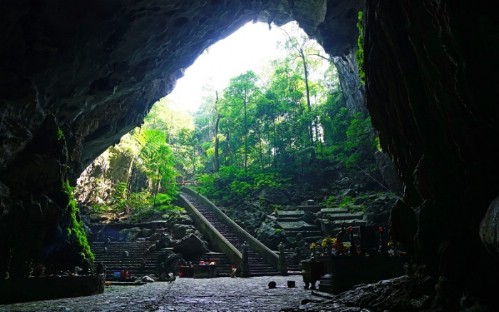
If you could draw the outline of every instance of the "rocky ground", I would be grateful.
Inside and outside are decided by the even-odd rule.
[[[300,306],[302,300],[314,301],[324,299],[303,288],[302,276],[296,275],[292,276],[275,276],[244,278],[233,278],[225,277],[209,279],[178,278],[173,282],[156,282],[138,286],[108,286],[103,294],[85,297],[70,298],[3,305],[0,305],[0,312],[26,312],[35,311],[39,312],[68,311],[160,311],[276,311]],[[276,287],[271,289],[267,286],[270,281],[276,281]],[[297,287],[291,288],[287,287],[288,281],[294,281]]]
[[[285,312],[416,312],[473,311],[481,312],[498,311],[481,305],[476,301],[471,300],[464,306],[445,309],[431,293],[435,282],[424,276],[411,278],[406,275],[396,278],[381,281],[371,284],[362,284],[342,293],[335,295],[315,290],[305,290],[301,274],[289,276],[269,276],[246,278],[232,278],[228,277],[212,278],[177,278],[172,282],[156,282],[132,286],[107,286],[103,294],[91,296],[0,305],[0,312],[60,312],[64,311],[79,312],[130,311],[134,312],[197,311],[224,312],[234,311]],[[269,283],[273,281],[277,284],[275,288],[269,288]],[[295,282],[295,287],[288,287],[289,280]]]

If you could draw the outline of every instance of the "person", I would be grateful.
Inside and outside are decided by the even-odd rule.
[[[121,275],[121,280],[126,281],[129,279],[129,273],[127,269],[123,269],[125,270],[122,270]]]
[[[233,265],[231,267],[230,277],[233,278],[235,278],[237,273],[237,267]]]
[[[105,275],[106,271],[106,269],[105,265],[101,262],[99,262],[96,269],[96,275]]]
[[[346,241],[345,237],[346,237],[345,223],[342,223],[341,228],[341,229],[336,235],[336,240],[339,244],[340,242],[342,243]]]
[[[34,268],[32,273],[34,277],[41,277],[45,276],[45,266],[42,264],[37,264]]]
[[[82,269],[81,274],[84,275],[88,275],[93,273],[93,269],[91,261],[87,258],[84,258],[82,262]]]

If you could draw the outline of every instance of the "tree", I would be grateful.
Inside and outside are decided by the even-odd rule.
[[[242,137],[243,158],[242,156],[242,167],[246,170],[248,166],[248,158],[250,146],[249,138],[250,134],[250,126],[254,123],[249,119],[254,116],[253,112],[255,107],[256,99],[260,93],[257,83],[258,78],[254,72],[249,71],[230,80],[229,86],[224,90],[223,99],[220,104],[220,108],[222,116],[221,126],[226,132],[229,144],[233,143],[232,150],[237,151],[241,148],[237,138]],[[236,136],[231,136],[232,131]]]
[[[309,142],[312,143],[319,137],[319,123],[318,116],[312,113],[311,91],[310,72],[312,68],[316,69],[326,64],[330,65],[329,57],[325,54],[320,46],[316,41],[311,39],[302,31],[301,31],[296,23],[289,23],[289,30],[284,27],[279,28],[286,34],[287,38],[283,45],[289,52],[288,57],[289,61],[294,62],[296,66],[302,67],[302,71],[305,90],[305,97],[307,108],[309,123],[308,132],[309,138]]]
[[[160,190],[160,187],[163,186],[163,193],[165,193],[173,198],[176,192],[176,173],[174,169],[174,161],[172,152],[170,148],[166,143],[166,137],[163,131],[151,129],[143,129],[137,132],[137,137],[141,144],[142,149],[141,150],[139,156],[142,161],[141,163],[143,170],[150,179],[153,196],[153,207],[156,202],[156,197]]]

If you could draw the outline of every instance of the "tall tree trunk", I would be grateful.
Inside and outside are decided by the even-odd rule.
[[[306,97],[308,112],[309,114],[312,110],[310,96],[309,84],[307,63],[304,51],[300,48],[299,52],[302,59],[304,71],[304,77],[306,92]],[[309,136],[310,142],[312,145],[313,141],[313,122],[311,122],[309,126]]]
[[[312,111],[310,96],[309,84],[308,75],[308,69],[306,60],[305,55],[303,50],[299,50],[302,57],[304,69],[304,73],[306,92],[306,96],[308,111],[310,114]],[[311,151],[311,158],[312,160],[316,158],[315,152],[313,135],[314,131],[314,126],[317,133],[317,124],[312,121],[311,122],[309,130],[309,134],[310,144],[312,148]]]
[[[127,186],[125,192],[125,212],[128,216],[130,213],[130,208],[128,205],[129,198],[132,191],[132,182],[134,167],[135,161],[135,157],[132,156],[127,172],[126,183]]]
[[[153,194],[154,194],[153,199],[153,207],[154,207],[156,203],[157,195],[159,192],[161,178],[159,176],[159,171],[158,173],[158,179],[155,186],[154,185],[154,189]]]
[[[220,113],[218,113],[215,125],[215,137],[214,156],[214,171],[217,172],[218,172],[220,168],[219,153],[219,141],[218,132],[219,122],[221,117]]]
[[[262,171],[265,167],[264,160],[264,147],[262,141],[262,136],[264,136],[265,135],[260,132],[261,131],[257,131],[257,137],[259,144],[259,160],[261,169]]]
[[[277,145],[277,134],[275,118],[273,120],[273,145],[274,149],[273,162],[273,167],[276,168],[277,168],[277,153],[275,153]],[[273,152],[271,151],[270,151],[271,153]]]
[[[248,151],[248,133],[247,114],[247,89],[245,89],[244,94],[244,143],[245,147],[244,158],[244,171],[247,171]]]

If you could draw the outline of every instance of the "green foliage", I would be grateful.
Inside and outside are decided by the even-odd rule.
[[[236,197],[243,198],[251,194],[254,188],[252,184],[246,181],[237,180],[232,182],[229,185],[230,190],[235,196]]]
[[[363,160],[371,161],[375,144],[369,119],[348,109],[345,104],[339,83],[336,67],[328,61],[328,57],[318,57],[323,53],[316,42],[289,30],[286,44],[287,56],[273,62],[267,74],[259,76],[250,71],[232,78],[227,88],[207,97],[195,117],[193,129],[191,120],[170,109],[165,98],[155,104],[146,118],[143,126],[126,136],[112,152],[112,164],[116,171],[121,170],[120,178],[113,182],[116,187],[114,201],[110,207],[114,211],[128,210],[133,216],[151,214],[157,211],[171,211],[171,202],[177,194],[177,180],[181,181],[197,179],[196,190],[214,199],[229,200],[241,200],[264,189],[283,189],[291,182],[296,185],[322,172],[325,166],[333,167],[338,163],[350,168],[363,165]],[[362,12],[358,12],[359,46],[357,53],[360,74],[363,68],[363,43]],[[132,177],[135,170],[147,176],[147,190],[135,189]],[[338,205],[336,198],[330,197],[327,202]],[[215,141],[218,148],[215,154]]]
[[[373,132],[370,117],[364,117],[362,113],[358,112],[353,113],[346,108],[338,93],[333,93],[323,105],[319,108],[322,118],[321,118],[324,134],[324,140],[325,146],[321,146],[317,151],[318,158],[335,160],[350,168],[358,166],[361,162],[367,159],[371,159],[376,147],[376,143]]]
[[[163,214],[163,218],[165,218],[178,217],[180,214],[185,213],[185,209],[182,207],[171,204],[172,198],[172,197],[167,194],[161,194],[163,193],[159,194],[156,201],[156,205],[154,206],[154,210],[159,212]]]
[[[184,211],[186,210],[182,207],[170,204],[168,205],[164,205],[157,207],[157,210],[164,213],[177,214],[186,212]]]
[[[374,139],[370,117],[363,117],[361,113],[355,113],[353,116],[346,132],[347,138],[345,148],[348,153],[343,160],[344,163],[348,168],[359,164],[361,160],[371,158],[374,152],[376,142]]]
[[[218,173],[212,174],[204,174],[199,176],[197,180],[196,190],[201,193],[212,198],[224,198],[225,200],[245,198],[264,188],[278,189],[282,189],[288,180],[274,172],[262,172],[255,170],[245,171],[244,169],[233,166],[222,167]]]
[[[124,209],[126,205],[128,197],[127,190],[127,182],[119,182],[115,185],[114,200],[115,200],[113,206],[114,210],[120,211]]]
[[[82,221],[78,220],[78,216],[79,210],[76,201],[74,197],[73,189],[69,183],[69,181],[65,181],[63,184],[64,191],[68,197],[68,208],[70,211],[70,223],[67,232],[70,237],[70,241],[78,247],[82,251],[86,258],[90,259],[91,261],[95,261],[95,257],[92,251],[88,242],[86,234],[84,229],[84,225]]]
[[[327,197],[324,204],[325,204],[326,207],[334,207],[336,204],[336,200],[335,196],[331,195]]]
[[[341,201],[339,205],[340,208],[348,208],[352,205],[354,200],[353,197],[349,196],[345,196]]]
[[[59,140],[63,140],[65,138],[64,133],[62,130],[63,129],[57,128],[57,139]]]
[[[363,15],[363,11],[359,11],[358,13],[357,28],[359,32],[359,35],[357,39],[357,46],[356,56],[358,67],[358,72],[360,79],[363,84],[365,83],[364,57],[364,36]]]
[[[170,194],[162,193],[157,194],[156,201],[154,204],[154,199],[151,193],[144,191],[144,192],[131,193],[128,205],[133,207],[130,218],[135,221],[138,221],[150,218],[154,218],[157,214],[162,214],[163,218],[172,215],[176,215],[184,211],[184,209],[180,207],[171,204],[172,198]]]
[[[279,175],[275,173],[269,172],[262,172],[258,173],[254,173],[254,178],[253,179],[256,187],[255,189],[265,188],[278,189],[282,189],[285,182],[285,179]]]
[[[220,189],[216,188],[217,174],[202,174],[197,177],[197,184],[193,187],[200,193],[206,195],[208,194],[212,194],[218,197],[217,195],[218,195],[219,190]]]
[[[99,214],[105,211],[106,210],[106,206],[101,204],[93,204],[92,203],[91,208],[92,213]]]
[[[156,209],[161,210],[163,206],[168,207],[169,207],[172,200],[173,199],[171,195],[170,194],[160,193],[157,196],[155,206]]]
[[[135,192],[130,194],[130,197],[127,204],[131,207],[133,207],[133,213],[139,213],[150,208],[152,208],[152,197],[150,192],[148,191],[144,191],[140,192]]]

